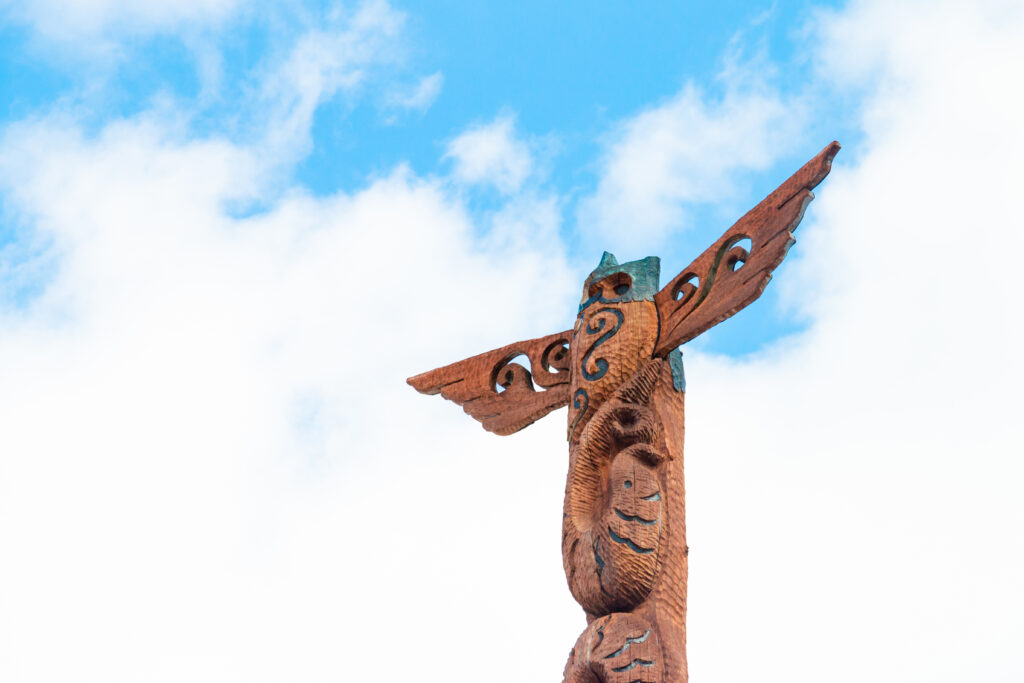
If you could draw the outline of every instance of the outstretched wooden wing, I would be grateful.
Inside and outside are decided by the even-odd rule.
[[[834,141],[740,220],[714,244],[654,296],[659,318],[659,332],[653,355],[664,357],[673,349],[745,307],[759,296],[794,241],[792,235],[813,195],[811,191],[829,173],[831,162],[841,146]],[[513,434],[570,401],[569,345],[573,332],[565,332],[515,343],[407,379],[408,383],[423,394],[438,394],[459,404],[487,430],[502,435]],[[512,360],[526,355],[530,369]]]
[[[438,394],[461,405],[467,413],[482,423],[485,429],[500,435],[508,435],[520,430],[552,411],[568,403],[569,393],[568,347],[572,330],[512,344],[410,378],[406,381],[422,394]],[[511,361],[524,354],[529,361],[530,369]],[[544,389],[537,391],[534,382]]]
[[[802,218],[807,205],[813,198],[812,190],[829,174],[832,160],[841,147],[837,142],[833,142],[737,222],[713,245],[655,295],[660,321],[660,329],[654,355],[663,357],[675,348],[736,313],[760,296],[771,277],[772,271],[781,263],[794,240],[792,234]]]

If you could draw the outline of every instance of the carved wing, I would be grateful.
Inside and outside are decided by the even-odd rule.
[[[841,147],[837,142],[833,142],[737,222],[713,245],[655,295],[655,302],[659,313],[660,331],[653,355],[663,357],[675,348],[731,316],[758,298],[771,278],[772,271],[781,263],[794,240],[792,234],[802,218],[807,205],[813,198],[812,190],[829,174],[832,160]]]
[[[552,411],[569,402],[569,358],[568,347],[572,334],[572,330],[512,344],[409,378],[406,382],[423,394],[438,394],[462,406],[467,413],[482,423],[485,429],[500,435],[508,435],[520,430]],[[527,356],[532,371],[512,360],[521,355]],[[537,391],[534,382],[545,390]]]

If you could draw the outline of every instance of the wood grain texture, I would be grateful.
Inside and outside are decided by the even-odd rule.
[[[807,205],[813,198],[812,190],[829,174],[832,160],[841,148],[837,142],[833,142],[739,220],[717,241],[655,295],[661,325],[654,355],[662,356],[734,314],[758,298],[771,278],[772,271],[781,263],[794,240],[792,234],[802,218]]]
[[[827,175],[840,145],[832,143],[742,218],[686,269],[658,291],[660,262],[656,256],[621,264],[608,252],[585,282],[574,330],[516,343],[410,378],[407,382],[423,393],[438,394],[461,405],[487,429],[499,434],[513,433],[568,402],[569,463],[563,508],[562,542],[563,566],[570,591],[583,609],[588,625],[573,647],[564,671],[565,683],[686,683],[688,679],[685,645],[688,565],[683,464],[685,382],[678,347],[757,299],[793,242],[792,235],[813,195],[811,191]],[[524,356],[530,368],[513,361]]]
[[[571,445],[563,513],[563,564],[571,593],[584,609],[589,624],[571,652],[565,671],[565,682],[631,683],[635,681],[686,683],[685,628],[687,563],[683,469],[683,393],[675,389],[670,363],[660,358],[648,359],[588,420],[577,443]]]
[[[645,359],[650,358],[656,341],[658,325],[657,312],[653,301],[608,301],[594,302],[579,313],[570,346],[571,367],[570,398],[567,438],[572,442],[578,437],[586,420],[599,409],[604,400],[636,372]]]
[[[438,394],[462,406],[467,413],[482,423],[484,428],[499,435],[508,435],[520,430],[568,402],[570,377],[568,344],[573,333],[567,331],[556,334],[512,344],[409,378],[406,382],[423,394]],[[530,370],[513,360],[524,355],[530,364]],[[535,384],[545,390],[538,391]]]
[[[660,683],[665,680],[664,669],[663,647],[655,626],[639,615],[615,613],[593,621],[579,638],[571,653],[564,672],[564,683]]]

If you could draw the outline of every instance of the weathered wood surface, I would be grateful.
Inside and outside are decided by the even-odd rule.
[[[739,311],[759,296],[794,240],[792,235],[813,195],[811,191],[827,175],[840,145],[833,142],[742,218],[695,261],[659,291],[659,262],[656,257],[620,264],[607,252],[585,283],[573,330],[516,343],[408,379],[422,393],[438,394],[461,405],[489,431],[509,435],[568,402],[569,465],[565,492],[562,537],[563,565],[571,593],[584,610],[588,625],[569,655],[563,678],[568,683],[686,683],[688,677],[685,651],[688,550],[686,543],[683,456],[685,382],[678,346]],[[530,369],[513,361],[521,355],[528,358]]]
[[[834,141],[732,226],[727,232],[654,296],[657,332],[653,355],[665,358],[672,350],[729,317],[758,298],[794,241],[792,235],[813,195],[812,191],[827,175],[840,145]],[[488,430],[503,435],[512,434],[571,401],[570,412],[584,410],[585,398],[577,395],[578,387],[570,391],[569,361],[586,354],[567,345],[573,334],[572,330],[509,345],[409,378],[408,383],[422,393],[438,394],[459,404]],[[593,291],[597,284],[588,282],[587,297],[598,296],[600,302],[635,301],[630,295],[617,295],[613,290],[624,282],[613,277],[604,283],[609,291]],[[531,370],[510,361],[520,354],[529,357]],[[629,373],[617,372],[606,384],[624,381]]]
[[[651,358],[657,336],[658,322],[654,301],[620,301],[603,300],[588,306],[580,312],[570,346],[572,365],[570,388],[571,403],[569,409],[568,439],[572,441],[577,438],[585,422],[618,387],[631,378],[645,360]]]
[[[686,682],[685,626],[687,561],[683,467],[683,400],[668,360],[650,358],[588,421],[577,443],[572,444],[563,513],[563,563],[570,590],[585,612],[589,625],[571,651],[565,672],[565,681],[575,683]]]
[[[568,402],[570,381],[568,347],[570,331],[508,345],[410,378],[406,381],[423,394],[438,394],[462,406],[467,413],[482,423],[485,429],[500,435],[507,435],[518,431]],[[530,362],[531,370],[512,360],[524,355]],[[535,384],[545,390],[537,391]]]
[[[772,271],[780,264],[794,241],[793,234],[813,196],[812,190],[829,174],[832,161],[840,148],[838,142],[833,142],[733,225],[725,234],[671,281],[655,297],[661,324],[655,355],[662,356],[734,314],[758,298],[771,278]]]

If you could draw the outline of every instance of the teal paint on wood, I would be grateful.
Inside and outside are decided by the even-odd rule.
[[[597,302],[612,303],[643,301],[652,301],[659,288],[660,272],[660,258],[655,256],[620,264],[612,253],[605,251],[597,268],[588,276],[583,288],[583,296],[578,312],[580,313],[592,304]],[[618,273],[623,273],[629,277],[629,287],[621,292],[615,291],[613,296],[608,296],[607,292],[598,291],[590,293],[592,285]]]
[[[685,392],[686,386],[684,371],[683,360],[681,351],[677,348],[672,351],[668,354],[668,358],[673,380],[673,385],[676,391]]]

